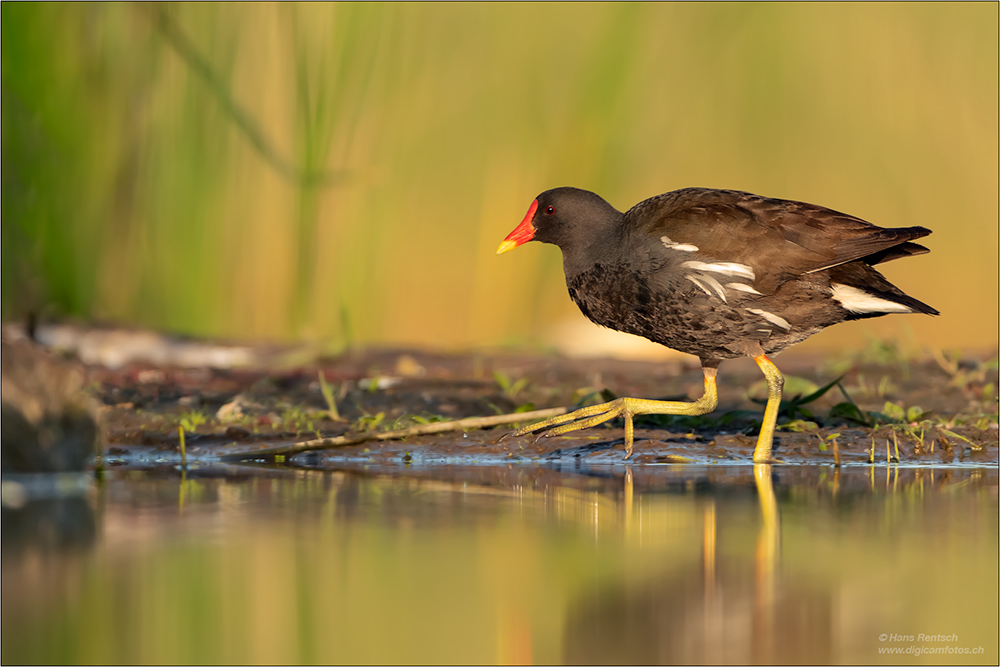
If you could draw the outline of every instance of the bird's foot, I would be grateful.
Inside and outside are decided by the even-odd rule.
[[[518,437],[541,431],[546,431],[538,434],[538,438],[549,437],[577,430],[588,428],[622,415],[624,411],[624,399],[619,398],[609,402],[583,408],[573,412],[549,418],[539,422],[522,427],[504,436]]]
[[[632,434],[632,417],[634,413],[629,408],[629,402],[637,399],[619,398],[612,401],[582,408],[573,412],[549,418],[539,422],[522,427],[503,436],[501,440],[510,437],[517,437],[537,433],[536,442],[540,439],[552,437],[575,431],[593,427],[617,417],[624,417],[626,421],[626,436],[625,441],[626,459],[631,458],[633,441]]]
[[[715,409],[717,402],[716,394],[714,390],[714,376],[706,379],[706,395],[693,403],[651,400],[634,398],[620,398],[604,403],[579,409],[573,412],[549,418],[537,423],[522,427],[508,435],[518,437],[538,432],[537,439],[557,436],[562,434],[595,426],[617,417],[622,417],[625,421],[624,443],[627,461],[633,454],[633,416],[645,414],[662,414],[695,416],[705,414]]]
[[[762,430],[752,456],[752,462],[755,464],[785,464],[786,462],[774,457],[773,452],[774,443],[773,428],[769,429],[765,428]]]

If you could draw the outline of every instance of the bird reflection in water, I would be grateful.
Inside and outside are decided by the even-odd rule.
[[[638,589],[593,591],[590,600],[570,611],[564,645],[565,661],[571,664],[603,663],[614,664],[829,662],[831,658],[831,594],[811,582],[787,579],[779,566],[781,533],[779,512],[771,464],[754,465],[754,485],[759,502],[760,524],[753,542],[752,559],[739,558],[740,545],[732,543],[732,525],[720,541],[719,523],[733,514],[719,508],[717,495],[708,499],[701,510],[702,542],[700,573],[683,568],[671,570]],[[627,469],[623,479],[623,521],[626,531],[635,530],[640,510],[635,505],[634,475]]]

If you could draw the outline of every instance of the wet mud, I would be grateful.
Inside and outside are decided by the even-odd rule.
[[[542,408],[591,404],[613,395],[691,401],[701,393],[702,376],[696,361],[641,362],[569,359],[551,355],[498,353],[444,355],[423,352],[386,350],[355,353],[288,370],[189,369],[133,364],[114,369],[94,365],[87,369],[90,390],[99,402],[105,441],[103,464],[138,466],[175,465],[181,463],[179,428],[184,428],[188,465],[245,457],[261,462],[298,467],[344,467],[472,465],[615,466],[750,463],[763,411],[764,380],[751,360],[728,361],[720,370],[718,411],[705,417],[636,417],[635,454],[624,461],[622,420],[552,438],[500,438],[516,425],[358,444],[276,457],[252,457],[254,449],[348,434],[375,433],[427,423]],[[775,441],[775,457],[788,464],[938,466],[978,466],[999,464],[995,354],[958,361],[943,357],[840,360],[789,353],[775,359],[786,377],[785,404]],[[795,407],[796,403],[839,378],[827,392]],[[335,400],[339,419],[332,419],[324,389]]]

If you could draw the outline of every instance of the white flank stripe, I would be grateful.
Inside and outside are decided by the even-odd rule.
[[[751,313],[759,315],[768,321],[787,330],[791,328],[791,325],[783,318],[772,313],[763,310],[747,308],[746,310]]]
[[[686,244],[674,242],[668,236],[662,236],[660,240],[661,240],[665,247],[676,250],[688,252],[694,252],[700,250],[697,246],[690,244]]]
[[[857,288],[842,284],[832,284],[832,296],[847,310],[853,312],[909,313],[914,311],[908,306],[877,297]]]
[[[712,296],[712,292],[703,285],[698,279],[690,275],[686,275],[685,277],[696,285],[709,296]]]
[[[719,296],[724,302],[728,302],[722,285],[713,277],[708,275],[703,275],[698,278],[706,283],[717,292]]]
[[[758,295],[762,294],[750,286],[739,283],[727,283],[724,287],[731,289],[745,292]]]
[[[682,266],[696,270],[716,272],[721,273],[725,275],[740,276],[754,280],[755,274],[751,267],[737,263],[729,262],[711,263],[707,263],[696,261],[683,262]]]

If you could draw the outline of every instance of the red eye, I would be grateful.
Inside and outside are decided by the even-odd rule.
[[[545,210],[546,215],[553,215],[555,211],[554,207],[550,206],[548,206]]]

